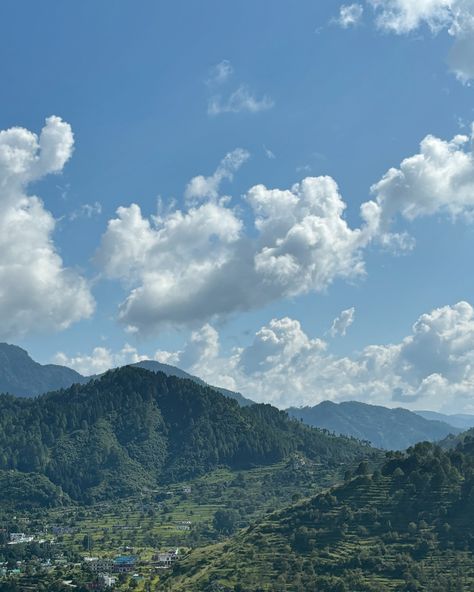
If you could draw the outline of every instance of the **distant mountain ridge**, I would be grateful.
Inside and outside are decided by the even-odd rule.
[[[289,415],[298,419],[311,426],[323,428],[336,433],[355,437],[359,439],[368,441],[374,446],[385,449],[394,450],[403,450],[421,441],[436,441],[444,439],[450,434],[457,434],[462,430],[444,422],[426,419],[418,414],[402,408],[391,409],[381,406],[371,405],[355,401],[336,403],[329,401],[325,401],[313,407],[293,408],[286,409]]]
[[[42,365],[32,359],[26,351],[18,346],[0,342],[0,393],[6,393],[22,397],[31,397],[69,387],[74,384],[84,384],[99,376],[85,376],[65,366],[51,364]],[[184,371],[177,367],[151,360],[145,360],[131,365],[154,372],[162,372],[167,375],[191,380],[202,386],[210,386],[222,394],[237,401],[242,406],[252,405],[254,402],[239,393],[223,388],[209,385],[203,380]]]
[[[425,410],[415,411],[415,413],[425,418],[425,419],[441,421],[448,424],[453,426],[462,430],[467,430],[474,427],[474,415],[466,414],[451,414],[449,415],[437,412]]]
[[[25,350],[17,346],[4,343],[0,343],[0,393],[7,393],[23,397],[35,396],[50,391],[68,387],[75,383],[83,383],[88,380],[76,371],[66,367],[52,364],[42,365],[34,361]]]

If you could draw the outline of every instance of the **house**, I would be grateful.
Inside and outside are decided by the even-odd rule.
[[[28,535],[24,533],[19,532],[17,533],[10,533],[10,540],[8,544],[12,545],[16,544],[27,543],[31,542],[35,539],[33,535]]]
[[[116,578],[108,575],[106,574],[100,574],[98,580],[99,578],[99,582],[106,588],[109,588],[114,586],[116,582]]]
[[[179,556],[179,549],[177,548],[174,550],[170,550],[166,552],[161,552],[157,554],[153,557],[153,560],[156,561],[158,568],[163,569],[170,568],[174,562],[178,560]]]
[[[116,578],[110,576],[106,574],[100,574],[94,581],[89,583],[88,586],[88,590],[103,590],[114,587],[116,583]]]
[[[103,573],[111,572],[113,570],[114,562],[111,558],[86,557],[85,557],[84,560],[84,564],[91,572],[96,574]]]
[[[113,573],[127,573],[134,570],[138,557],[130,555],[128,556],[119,556],[114,559],[112,569]]]

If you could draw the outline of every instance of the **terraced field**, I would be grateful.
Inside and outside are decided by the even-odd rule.
[[[414,464],[418,476],[425,477],[425,486],[421,483],[417,492],[412,487],[416,479],[392,468],[388,474],[361,475],[341,486],[272,514],[241,532],[228,543],[195,550],[176,568],[163,589],[175,592],[219,590],[224,591],[321,592],[399,592],[425,590],[431,592],[474,590],[473,523],[474,504],[465,496],[466,480],[446,464],[448,478],[441,484],[427,471],[437,459],[429,458],[420,462],[421,467],[425,461],[425,473]]]

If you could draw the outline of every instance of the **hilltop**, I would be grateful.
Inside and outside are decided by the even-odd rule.
[[[85,376],[66,366],[51,364],[42,365],[31,358],[27,351],[15,345],[0,342],[0,393],[6,393],[23,397],[31,397],[68,387],[74,384],[84,384],[101,376],[97,375]],[[136,367],[141,368],[154,372],[161,372],[169,376],[174,376],[191,380],[202,386],[210,386],[201,379],[188,373],[177,367],[152,360],[144,360],[130,365]],[[241,394],[221,387],[211,387],[224,395],[234,399],[242,406],[250,405],[255,403]]]
[[[220,466],[236,469],[275,464],[296,451],[325,466],[335,466],[373,455],[374,451],[353,439],[333,436],[300,424],[270,405],[239,406],[237,402],[193,381],[130,367],[107,372],[101,379],[32,399],[18,398],[0,395],[0,469],[43,475],[74,500],[90,502],[98,499],[129,495],[154,487],[157,483],[173,482],[202,475]]]

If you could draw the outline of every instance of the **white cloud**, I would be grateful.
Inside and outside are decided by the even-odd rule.
[[[17,127],[0,132],[0,335],[4,338],[16,338],[32,331],[55,330],[65,329],[74,322],[91,315],[95,307],[86,281],[73,270],[65,268],[52,240],[55,220],[39,198],[26,193],[28,185],[48,174],[60,172],[72,154],[74,142],[70,126],[55,116],[48,118],[39,137],[26,129]]]
[[[474,309],[465,301],[451,306],[446,306],[422,315],[413,326],[411,333],[399,343],[390,345],[372,345],[349,357],[337,357],[328,353],[325,341],[308,337],[297,320],[286,318],[273,320],[257,332],[252,343],[246,347],[235,349],[227,358],[220,353],[217,334],[207,329],[201,333],[200,351],[205,352],[201,361],[196,355],[192,359],[192,365],[188,366],[183,352],[173,353],[175,363],[203,378],[210,383],[235,389],[255,400],[273,403],[281,407],[316,404],[323,400],[359,400],[370,403],[411,408],[425,408],[449,412],[474,412]]]
[[[469,0],[366,0],[375,9],[377,26],[381,29],[399,34],[406,34],[418,29],[423,25],[428,26],[434,34],[445,29],[453,38],[453,44],[448,59],[451,69],[462,82],[468,83],[474,76],[474,2]]]
[[[234,91],[223,91],[222,87],[227,83],[234,73],[234,68],[229,60],[223,60],[212,68],[207,83],[212,94],[208,101],[208,114],[214,116],[225,113],[235,113],[246,112],[255,113],[269,109],[274,106],[274,101],[268,96],[257,97],[246,84],[240,84]]]
[[[358,3],[354,3],[349,5],[341,5],[339,15],[335,22],[343,28],[348,28],[352,26],[357,26],[360,22],[363,16],[364,9],[362,5]]]
[[[78,354],[69,358],[64,352],[59,352],[54,356],[53,363],[72,368],[84,376],[89,376],[103,373],[109,369],[139,362],[146,359],[150,359],[149,356],[139,354],[135,347],[126,344],[119,352],[114,352],[110,349],[105,347],[95,347],[91,354]]]
[[[240,311],[255,309],[275,300],[325,290],[337,279],[353,281],[365,276],[364,252],[369,244],[374,243],[401,250],[413,248],[414,241],[405,230],[393,233],[393,225],[406,223],[422,216],[442,215],[472,221],[474,204],[474,158],[467,136],[457,136],[449,142],[429,135],[421,143],[420,153],[403,160],[399,168],[392,168],[372,188],[373,200],[361,204],[361,226],[351,228],[344,217],[345,204],[332,177],[308,177],[288,189],[271,189],[261,185],[252,186],[244,197],[245,207],[235,208],[228,197],[218,197],[220,181],[230,178],[247,156],[245,152],[235,151],[226,156],[212,177],[194,177],[186,191],[187,203],[183,210],[171,209],[166,213],[145,218],[137,204],[119,208],[115,219],[110,220],[96,258],[108,277],[121,280],[129,293],[120,308],[119,318],[132,331],[152,332],[160,330],[164,325],[191,326]]]
[[[102,204],[97,201],[92,204],[83,204],[77,209],[72,212],[69,216],[69,220],[75,220],[81,218],[87,218],[89,219],[95,216],[99,216],[102,212]]]
[[[255,186],[249,190],[247,198],[255,214],[255,226],[260,235],[260,244],[254,256],[255,270],[265,284],[277,287],[281,295],[292,295],[323,290],[337,278],[356,278],[364,275],[365,271],[362,256],[362,250],[369,239],[363,230],[350,228],[344,218],[345,204],[340,196],[336,182],[331,177],[308,177],[288,190],[268,189],[262,185]]]
[[[377,24],[380,28],[392,31],[398,34],[407,33],[416,29],[423,24],[427,24],[433,31],[437,31],[442,28],[449,26],[452,21],[452,7],[454,2],[451,0],[369,0],[370,4],[374,7],[377,12],[376,20]]]
[[[350,308],[342,311],[339,316],[335,318],[332,324],[330,331],[330,336],[334,337],[338,335],[345,336],[348,328],[353,324],[355,315],[355,307]]]
[[[208,114],[213,115],[217,115],[225,113],[235,113],[246,112],[255,113],[267,110],[274,106],[274,101],[269,97],[265,95],[259,98],[254,95],[247,86],[241,85],[228,96],[224,97],[220,95],[213,96],[209,101],[208,106]]]
[[[309,178],[287,190],[272,190],[260,185],[251,188],[245,198],[254,216],[254,226],[247,227],[227,198],[216,199],[214,191],[215,179],[211,176],[211,198],[199,204],[192,204],[184,211],[177,210],[164,215],[144,218],[138,205],[119,208],[116,219],[110,220],[96,259],[110,278],[121,279],[130,291],[120,310],[120,319],[134,331],[154,331],[167,324],[177,325],[190,324],[239,311],[255,308],[278,298],[325,289],[336,278],[355,278],[363,276],[364,268],[361,253],[369,238],[361,229],[352,230],[343,218],[344,205],[335,182],[327,177]],[[190,195],[199,195],[195,185]]]
[[[208,80],[208,84],[215,85],[220,85],[226,82],[232,75],[234,71],[232,64],[229,60],[224,59],[213,67],[211,69],[210,76]]]
[[[111,368],[148,359],[176,365],[211,384],[239,391],[253,400],[271,403],[283,408],[290,406],[314,405],[324,400],[358,400],[369,403],[418,409],[425,408],[449,413],[474,411],[474,308],[468,303],[463,301],[454,305],[440,307],[420,316],[407,336],[398,343],[385,345],[370,345],[350,356],[338,357],[329,353],[327,343],[322,339],[308,337],[299,321],[286,317],[272,320],[257,331],[253,339],[247,346],[235,348],[227,355],[222,354],[218,331],[207,323],[201,329],[193,331],[181,350],[172,352],[162,350],[146,355],[127,344],[118,352],[98,346],[90,353],[69,357],[62,353],[56,354],[54,362],[74,368],[84,375],[101,373]]]
[[[185,198],[188,200],[199,200],[206,197],[215,199],[218,195],[220,186],[223,180],[227,180],[232,181],[234,173],[243,165],[250,155],[245,149],[237,148],[226,155],[217,168],[213,175],[206,177],[201,175],[194,177],[188,184],[185,191]]]
[[[429,135],[420,143],[420,152],[402,161],[399,168],[391,168],[371,189],[376,201],[368,202],[362,206],[364,216],[367,222],[382,239],[399,238],[402,243],[407,236],[391,235],[389,229],[397,215],[411,221],[419,217],[443,214],[453,219],[460,217],[471,221],[474,213],[474,157],[470,138],[462,135],[455,136],[450,142]]]
[[[275,153],[264,145],[263,147],[266,157],[271,160],[275,159],[276,157]]]

